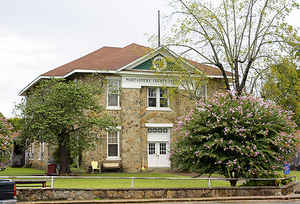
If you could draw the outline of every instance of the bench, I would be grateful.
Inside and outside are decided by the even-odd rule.
[[[105,170],[120,170],[122,169],[121,162],[119,161],[104,161],[102,164],[102,169]]]
[[[14,180],[15,184],[41,184],[42,186],[42,188],[46,188],[46,180]],[[30,186],[26,185],[22,185],[18,187],[38,187],[36,186],[32,186],[32,185]]]

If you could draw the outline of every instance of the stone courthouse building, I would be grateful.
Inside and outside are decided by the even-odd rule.
[[[171,168],[170,158],[170,149],[178,136],[174,128],[177,118],[185,114],[190,108],[189,102],[184,97],[169,97],[166,88],[174,86],[173,79],[164,77],[156,72],[161,66],[165,66],[167,61],[164,59],[177,56],[167,48],[161,47],[154,50],[137,44],[131,44],[123,48],[115,47],[103,47],[89,54],[41,75],[21,91],[22,96],[28,89],[40,80],[53,77],[56,78],[64,78],[73,80],[84,76],[88,77],[92,73],[100,73],[107,81],[104,95],[100,96],[99,103],[105,107],[107,112],[115,116],[120,123],[119,131],[114,133],[104,133],[94,149],[88,152],[84,152],[82,156],[82,165],[87,168],[93,159],[101,163],[116,162],[121,164],[124,171],[131,172],[138,171],[143,168]],[[204,97],[208,97],[212,95],[217,91],[224,90],[225,86],[221,72],[216,68],[200,64],[190,60],[186,60],[186,66],[201,70],[208,77],[208,83],[201,88],[201,93]],[[31,163],[33,167],[46,167],[48,162],[51,157],[50,151],[48,146],[42,143],[33,145],[27,150],[27,161]]]

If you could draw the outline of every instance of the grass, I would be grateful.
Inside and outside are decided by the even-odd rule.
[[[34,169],[30,168],[14,168],[8,167],[6,170],[2,171],[0,171],[0,176],[24,176],[41,175],[45,175],[45,171],[43,170]]]
[[[130,188],[132,180],[130,179],[55,179],[55,187],[58,188],[114,188]],[[208,187],[208,181],[206,180],[163,180],[164,179],[159,180],[139,179],[135,179],[133,187],[138,188],[183,188],[204,187]],[[212,181],[212,186],[229,186],[229,182],[221,181]]]
[[[299,181],[300,179],[300,171],[291,171],[290,176],[296,176],[297,177],[297,181]]]
[[[54,188],[130,188],[132,183],[132,179],[120,179],[92,178],[96,176],[102,177],[157,177],[164,178],[168,177],[177,178],[190,178],[192,177],[171,173],[146,172],[134,173],[101,173],[89,174],[82,172],[77,175],[84,176],[90,176],[90,178],[84,179],[80,179],[66,178],[62,179],[56,178],[54,184]],[[137,188],[183,188],[204,187],[208,187],[208,180],[168,180],[162,179],[158,180],[146,179],[134,179],[134,187]],[[0,171],[0,176],[24,176],[41,175],[45,175],[45,172],[43,170],[39,170],[28,168],[8,168],[4,171]],[[230,186],[229,181],[217,180],[211,180],[211,187],[219,187]],[[300,179],[300,171],[291,171],[290,176],[296,176],[298,181]],[[50,186],[51,180],[47,181],[47,185]],[[221,177],[218,175],[214,175],[211,177]]]
[[[66,178],[62,179],[56,178],[54,184],[54,188],[130,188],[132,184],[132,179],[114,179],[98,178],[96,179],[92,177],[98,176],[103,177],[157,177],[164,178],[168,177],[177,178],[189,178],[191,177],[172,173],[145,172],[133,173],[103,173],[87,174],[83,172],[78,175],[83,176],[91,176],[87,179],[80,179]],[[134,179],[134,188],[170,188],[207,187],[209,182],[206,180],[168,180],[162,179],[158,180],[146,179]],[[20,176],[41,175],[45,175],[45,171],[27,168],[8,168],[4,171],[0,172],[0,176]],[[211,181],[212,186],[229,186],[229,183],[224,181]],[[51,180],[47,181],[47,186],[50,186]]]

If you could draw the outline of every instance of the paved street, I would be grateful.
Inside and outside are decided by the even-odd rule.
[[[254,200],[250,201],[244,200],[238,200],[236,201],[205,201],[187,202],[160,202],[160,204],[197,204],[240,204],[238,203],[247,204],[284,204],[300,204],[300,200]],[[156,202],[154,203],[146,203],[149,204],[159,204]]]
[[[182,201],[164,202],[147,202],[143,201],[139,202],[136,199],[135,201],[131,200],[132,201],[127,202],[124,200],[120,202],[116,201],[115,202],[111,200],[106,200],[82,201],[84,200],[78,201],[49,201],[29,202],[18,202],[18,204],[35,204],[33,203],[42,204],[54,204],[52,203],[59,204],[61,203],[66,204],[85,204],[89,203],[114,204],[123,204],[127,203],[144,204],[241,204],[291,204],[300,204],[300,199],[298,200],[246,200],[226,201],[189,201],[191,202],[186,201]]]

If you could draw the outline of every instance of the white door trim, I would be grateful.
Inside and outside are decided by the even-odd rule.
[[[162,124],[156,125],[158,124],[154,124],[157,126],[151,126],[153,125],[148,126],[147,135],[147,149],[148,163],[148,167],[170,167],[170,135],[171,129],[170,127],[162,126]],[[166,153],[160,154],[160,144],[165,142],[166,146]],[[154,149],[155,153],[150,155],[149,152],[149,143],[154,144]],[[149,132],[149,131],[153,131],[154,132]]]
[[[169,128],[173,127],[173,123],[145,123],[145,127],[158,127]]]

